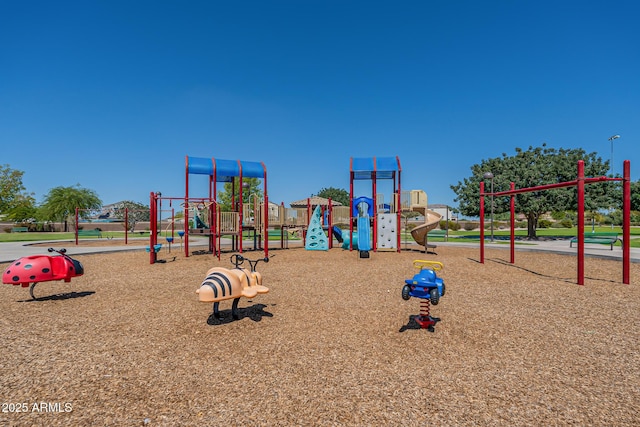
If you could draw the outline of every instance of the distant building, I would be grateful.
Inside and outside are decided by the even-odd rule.
[[[453,212],[451,208],[447,205],[441,204],[428,204],[428,209],[436,212],[442,215],[442,219],[452,221],[458,221],[458,214]]]

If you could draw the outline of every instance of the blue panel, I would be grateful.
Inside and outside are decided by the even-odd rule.
[[[210,158],[204,158],[188,157],[188,174],[199,174],[212,175],[213,169],[212,162]]]
[[[233,177],[240,177],[240,167],[237,160],[212,159],[206,158],[188,157],[188,174],[200,174],[213,175],[213,163],[215,160],[216,178],[216,182],[231,182]],[[241,161],[242,171],[243,177],[252,178],[264,178],[265,170],[260,162],[253,162]]]
[[[239,168],[238,161],[234,160],[214,159],[215,162],[216,174],[214,178],[217,182],[232,182],[234,177],[239,176]]]
[[[265,171],[261,163],[256,162],[241,161],[242,169],[242,173],[243,177],[248,178],[264,178]]]
[[[374,170],[374,158],[352,158],[352,171],[357,172],[362,171],[369,172]]]
[[[398,171],[398,163],[396,157],[376,157],[376,171]]]
[[[398,160],[394,157],[377,157],[373,158],[352,158],[352,166],[353,178],[356,180],[373,179],[373,171],[376,170],[376,179],[389,179],[393,178],[395,172],[399,170],[398,165]]]

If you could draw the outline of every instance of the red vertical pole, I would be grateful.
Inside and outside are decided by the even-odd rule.
[[[630,204],[631,206],[630,197],[630,185],[631,181],[630,176],[630,161],[625,159],[623,166],[623,239],[622,243],[623,249],[623,284],[630,284]]]
[[[125,220],[125,245],[128,244],[128,209],[129,208],[125,207],[125,216],[124,214]]]
[[[221,214],[217,202],[217,165],[214,157],[212,160],[212,175],[210,178],[210,188],[214,188],[210,199],[213,203],[213,217],[210,224],[210,236],[209,238],[214,247],[214,254],[220,261],[221,253],[221,234],[218,226],[219,222],[218,219]],[[232,211],[233,209],[233,201],[232,203]]]
[[[479,213],[480,217],[480,263],[484,263],[484,181],[480,181],[480,209]]]
[[[150,194],[150,231],[149,244],[150,264],[155,264],[155,253],[154,249],[155,241],[154,242],[156,224],[157,218],[156,216],[155,199],[153,191]]]
[[[353,158],[350,158],[350,179],[349,202],[349,250],[352,251],[353,249],[353,211],[352,213],[353,207],[352,208],[353,201],[353,181],[354,177],[353,168]]]
[[[333,241],[332,226],[333,222],[332,217],[332,201],[330,197],[328,200],[328,225],[327,223],[328,231],[328,238],[329,240],[328,245],[329,249],[333,249]]]
[[[264,213],[263,230],[265,234],[264,252],[265,258],[268,257],[269,241],[269,200],[267,190],[268,186],[267,185],[267,173],[266,166],[261,162],[263,168],[264,174],[264,180],[263,184],[264,192]]]
[[[511,215],[510,222],[511,231],[510,240],[510,261],[513,265],[515,262],[515,196],[513,193],[510,197],[510,217]],[[515,190],[515,183],[511,181],[510,186],[511,191]]]
[[[577,243],[578,247],[577,252],[577,279],[578,285],[584,285],[584,265],[585,261],[584,252],[584,188],[585,184],[584,177],[584,161],[579,160],[577,166],[577,195],[578,209],[577,216],[578,230]]]
[[[189,165],[188,156],[186,156],[185,161],[185,187],[184,210],[184,245],[185,257],[189,257],[189,234],[188,230],[189,224],[189,171]]]
[[[239,206],[238,211],[239,231],[239,235],[238,250],[241,254],[243,251],[243,182],[242,165],[240,160],[237,160],[238,165],[239,169]]]
[[[400,205],[401,201],[401,173],[402,169],[400,163],[399,157],[396,156],[398,167],[398,185],[397,189],[398,190],[394,189],[394,195],[397,191],[398,197],[396,205],[395,203],[396,208],[397,218],[397,252],[401,252],[401,209]]]
[[[372,220],[373,228],[372,232],[373,236],[372,241],[372,248],[375,253],[377,250],[377,207],[378,203],[377,198],[377,166],[376,159],[374,156],[373,160],[374,166],[374,170],[372,174],[372,189],[373,211],[373,216]]]

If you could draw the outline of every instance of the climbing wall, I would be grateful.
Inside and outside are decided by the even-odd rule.
[[[321,214],[320,206],[316,206],[312,215],[309,225],[305,242],[305,249],[310,250],[328,250],[328,239],[322,227]]]
[[[397,214],[378,214],[377,227],[377,251],[397,251]]]

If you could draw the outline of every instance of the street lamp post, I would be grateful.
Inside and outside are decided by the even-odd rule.
[[[490,172],[486,172],[482,175],[484,179],[490,179],[491,183],[491,224],[490,228],[491,234],[491,240],[490,240],[493,244],[494,240],[494,197],[493,192],[494,194],[493,181],[494,175]]]
[[[621,137],[617,134],[608,138],[608,142],[609,140],[611,144],[611,149],[610,168],[610,172],[612,177],[614,176],[613,157],[613,141]]]

